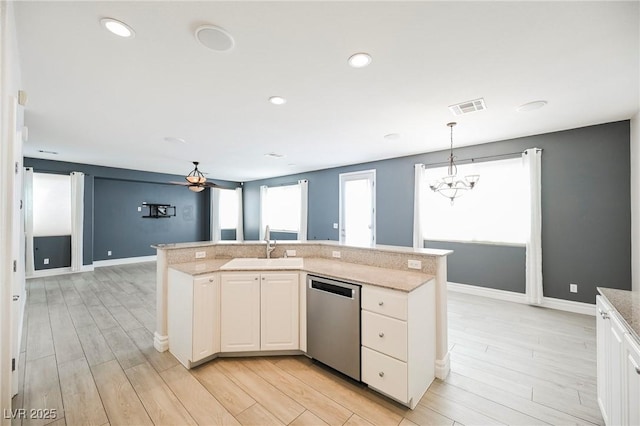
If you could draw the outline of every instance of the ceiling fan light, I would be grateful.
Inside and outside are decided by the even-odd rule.
[[[190,188],[188,189],[194,192],[200,192],[204,190],[206,188],[203,186],[193,185],[195,186],[191,186],[187,187]]]

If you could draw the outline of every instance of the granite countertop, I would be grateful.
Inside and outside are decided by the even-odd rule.
[[[302,271],[327,277],[367,285],[371,285],[409,292],[434,279],[433,275],[417,271],[406,271],[390,269],[319,258],[304,258]],[[198,275],[221,271],[221,267],[232,259],[210,259],[169,265],[169,268],[191,275]],[[234,270],[224,269],[225,273]],[[269,273],[279,271],[270,269]],[[292,269],[285,269],[291,272]]]
[[[372,247],[349,246],[337,241],[327,240],[311,240],[307,241],[289,240],[279,240],[278,243],[282,245],[316,245],[353,248],[367,250],[374,250],[386,252],[409,254],[412,253],[439,257],[444,256],[448,256],[454,252],[451,250],[424,248],[417,248],[400,246],[382,245],[376,245]],[[243,242],[229,241],[223,241],[215,242],[207,241],[180,243],[156,244],[150,246],[153,248],[163,250],[183,249],[214,246],[251,245],[264,245],[265,241],[252,241]]]
[[[619,315],[626,323],[631,332],[634,334],[636,339],[640,340],[640,292],[616,289],[598,287],[597,289],[600,293],[619,314]]]

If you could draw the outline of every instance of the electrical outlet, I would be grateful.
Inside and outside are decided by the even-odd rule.
[[[200,258],[205,258],[206,256],[206,252],[204,251],[197,251],[195,254],[195,258],[199,259]]]
[[[333,229],[338,229],[338,223],[333,223]]]
[[[296,250],[294,250],[288,249],[290,250],[286,250],[286,253],[288,257],[295,257],[296,255]]]
[[[137,209],[138,212],[141,212],[142,211],[142,207],[138,206]]]
[[[413,269],[421,269],[422,267],[422,262],[418,260],[413,260],[409,259],[408,262],[408,268]]]
[[[49,263],[49,258],[44,258],[43,263],[45,264],[43,265],[48,265]]]
[[[339,251],[332,251],[332,257],[335,258],[341,258],[341,252]]]
[[[570,284],[570,292],[573,293],[577,293],[578,291],[578,284],[572,284],[574,283]]]
[[[108,252],[107,250],[107,255],[110,256],[112,256],[112,252],[110,249]]]

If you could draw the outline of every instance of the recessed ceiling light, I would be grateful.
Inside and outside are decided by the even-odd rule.
[[[366,53],[356,53],[349,57],[348,62],[348,63],[351,67],[358,68],[362,68],[367,66],[371,63],[372,59],[370,55]]]
[[[163,139],[167,142],[174,143],[185,144],[187,141],[185,139],[177,137],[166,137]]]
[[[287,102],[285,98],[278,96],[273,96],[269,98],[269,102],[275,105],[282,105],[286,103]]]
[[[100,22],[104,28],[114,34],[124,38],[134,38],[135,34],[134,30],[126,24],[120,21],[116,20],[112,18],[104,18],[100,20]]]
[[[235,42],[232,36],[225,30],[219,27],[212,25],[204,25],[196,28],[195,35],[196,39],[204,46],[212,50],[219,51],[229,51],[235,46]]]
[[[283,158],[285,155],[272,152],[270,153],[264,154],[265,157],[274,158],[276,159]]]
[[[519,112],[526,112],[531,111],[542,108],[542,107],[546,106],[548,102],[544,100],[537,100],[539,101],[534,101],[527,103],[523,104],[515,109]]]
[[[390,141],[394,141],[400,139],[400,135],[397,133],[391,133],[384,136],[384,139]]]

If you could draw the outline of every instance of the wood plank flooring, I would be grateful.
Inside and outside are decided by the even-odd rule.
[[[20,392],[13,400],[13,409],[56,409],[57,419],[13,419],[13,425],[188,425],[402,425],[590,425],[603,423],[596,401],[595,318],[454,293],[449,294],[449,338],[452,372],[445,381],[436,380],[414,410],[410,410],[302,356],[218,359],[191,370],[184,369],[169,352],[159,353],[153,347],[155,308],[155,263],[99,268],[94,272],[29,280],[25,326],[21,357]]]

